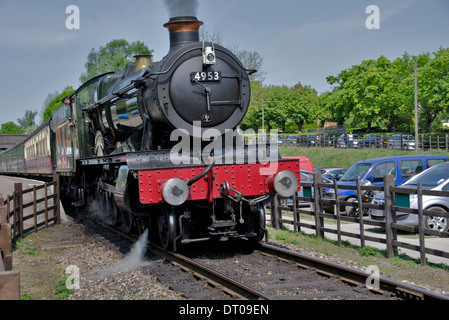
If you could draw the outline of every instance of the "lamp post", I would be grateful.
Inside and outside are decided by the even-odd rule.
[[[418,106],[417,97],[417,58],[415,55],[414,60],[414,102],[415,122],[415,150],[418,150],[419,143],[418,142],[418,109],[417,104]]]

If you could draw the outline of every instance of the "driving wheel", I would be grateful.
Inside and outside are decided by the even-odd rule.
[[[158,221],[158,225],[159,235],[161,245],[164,250],[175,250],[174,245],[174,240],[176,236],[176,217],[174,211],[173,206],[167,204],[163,204],[161,210]]]

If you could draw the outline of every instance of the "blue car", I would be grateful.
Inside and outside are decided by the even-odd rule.
[[[360,180],[360,184],[364,186],[368,185],[383,186],[383,179],[384,175],[394,175],[396,185],[402,184],[415,175],[425,170],[430,167],[449,160],[447,156],[439,155],[407,155],[403,156],[398,156],[375,158],[360,161],[351,166],[339,180],[338,185],[345,185],[356,186],[357,180]],[[355,190],[338,189],[339,200],[348,201],[356,201]],[[329,188],[324,191],[324,198],[335,198],[335,189]],[[352,206],[348,206],[348,208],[340,208],[341,211],[349,212]]]

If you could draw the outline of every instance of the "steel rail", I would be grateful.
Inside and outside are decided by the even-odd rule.
[[[264,242],[260,242],[259,250],[264,253],[275,256],[296,263],[301,266],[314,268],[321,272],[339,276],[342,280],[354,283],[362,284],[366,284],[368,279],[373,274],[333,262],[306,255],[271,245]],[[377,291],[381,290],[395,293],[396,295],[405,299],[430,300],[449,300],[449,296],[430,291],[425,289],[410,285],[388,278],[379,275],[379,288],[373,289],[373,291]]]
[[[265,294],[255,289],[228,277],[225,275],[199,263],[193,261],[187,257],[180,254],[167,251],[153,244],[149,244],[149,249],[158,254],[190,270],[204,278],[212,281],[215,285],[217,284],[225,288],[230,292],[237,295],[243,299],[252,300],[277,300],[275,298]]]

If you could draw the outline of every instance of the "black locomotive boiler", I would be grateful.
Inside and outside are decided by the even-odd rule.
[[[129,63],[124,71],[104,74],[87,81],[70,96],[70,104],[64,104],[34,133],[24,142],[0,155],[0,171],[7,173],[20,173],[34,176],[58,173],[61,177],[62,194],[75,205],[80,206],[95,202],[102,207],[107,221],[129,232],[133,228],[149,228],[152,235],[157,235],[162,246],[175,250],[178,244],[215,239],[224,240],[239,238],[255,243],[265,235],[265,205],[277,194],[284,197],[290,196],[299,189],[299,160],[283,159],[277,155],[277,140],[275,146],[268,144],[244,145],[237,128],[248,110],[250,99],[249,74],[255,70],[247,70],[235,55],[225,48],[206,40],[199,41],[199,27],[203,24],[195,17],[174,17],[164,25],[170,33],[170,51],[161,61],[153,63],[150,56],[137,56],[135,62]]]

